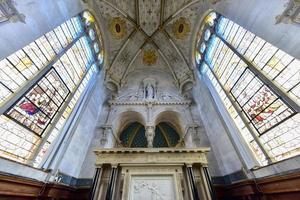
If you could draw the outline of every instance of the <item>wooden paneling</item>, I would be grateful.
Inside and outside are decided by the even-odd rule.
[[[255,181],[251,180],[244,181],[230,185],[224,186],[215,186],[216,192],[217,190],[217,195],[219,200],[275,200],[300,200],[300,172],[286,175],[283,175],[266,178],[259,179]]]
[[[77,188],[59,184],[49,183],[46,184],[42,182],[37,181],[14,176],[4,175],[0,175],[0,199],[3,200],[9,199],[20,200],[28,200],[39,199],[44,200],[49,199],[54,200],[58,199],[63,200],[87,200],[89,193],[89,188]]]

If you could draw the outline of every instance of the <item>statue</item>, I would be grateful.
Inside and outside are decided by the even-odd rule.
[[[146,130],[145,134],[147,139],[148,147],[148,148],[152,148],[153,146],[153,141],[155,134],[155,130],[154,126],[148,126],[147,128],[146,126]]]
[[[154,99],[155,94],[154,89],[154,88],[151,84],[147,84],[146,88],[145,89],[145,95],[146,99]]]

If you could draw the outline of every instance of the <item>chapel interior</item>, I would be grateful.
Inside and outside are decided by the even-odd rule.
[[[0,0],[0,199],[25,200],[247,200],[300,200],[300,0]]]

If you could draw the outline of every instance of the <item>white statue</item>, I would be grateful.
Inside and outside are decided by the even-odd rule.
[[[155,127],[153,126],[149,126],[147,127],[146,128],[146,134],[145,132],[146,136],[149,149],[150,148],[154,147],[153,146],[153,141],[155,134]]]
[[[145,94],[146,99],[154,99],[154,88],[151,84],[147,84],[146,89],[145,87],[146,91],[146,96]]]

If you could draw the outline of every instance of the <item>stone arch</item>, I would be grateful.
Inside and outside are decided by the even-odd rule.
[[[169,123],[180,136],[181,138],[184,134],[183,121],[180,113],[176,111],[170,110],[164,110],[156,115],[154,123],[155,123],[155,126],[163,122]]]
[[[175,147],[180,141],[180,135],[175,129],[172,124],[171,124],[167,122],[161,122],[155,126],[155,135],[153,141],[153,146],[156,147]]]
[[[132,122],[128,124],[121,130],[121,131],[119,135],[119,139],[123,147],[138,147],[142,148],[143,147],[147,147],[147,139],[145,135],[145,128],[141,123],[137,122]]]
[[[144,117],[142,113],[136,111],[128,110],[120,113],[113,117],[115,118],[112,121],[112,125],[117,137],[119,137],[122,130],[123,130],[129,125],[134,122],[137,122],[145,127],[146,123],[145,117]]]
[[[193,48],[190,48],[190,55],[191,55],[189,59],[190,59],[190,63],[192,63],[193,68],[196,69],[197,69],[197,65],[195,61],[195,48],[197,44],[198,41],[196,40],[202,35],[203,31],[203,26],[205,18],[212,12],[214,12],[214,10],[213,9],[209,9],[204,12],[203,13],[199,18],[198,23],[194,26],[196,27],[193,33],[192,34],[191,47]]]

